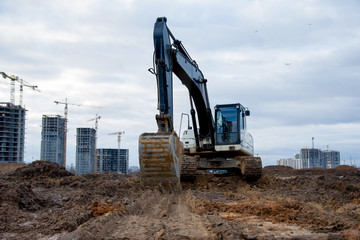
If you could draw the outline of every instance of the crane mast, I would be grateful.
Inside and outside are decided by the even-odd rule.
[[[98,106],[82,105],[74,103],[69,103],[67,98],[66,97],[64,102],[60,101],[54,101],[54,103],[58,105],[60,104],[64,105],[64,116],[65,120],[64,135],[64,166],[66,166],[66,150],[67,138],[67,134],[68,128],[67,130],[68,120],[68,106],[70,105],[74,106],[78,106],[83,107],[83,106],[87,107],[100,108],[102,108]],[[96,122],[96,128],[97,126],[97,120]],[[100,119],[100,116],[97,118]]]
[[[120,172],[120,156],[121,150],[120,146],[121,142],[121,137],[124,133],[125,135],[125,131],[120,131],[116,132],[108,134],[109,135],[117,135],[117,141],[118,145],[117,152],[118,152],[117,159],[117,171]]]
[[[95,121],[95,149],[94,147],[95,155],[94,153],[95,157],[95,165],[94,167],[96,173],[98,171],[97,166],[98,166],[97,161],[98,161],[96,152],[97,146],[97,141],[98,125],[98,120],[102,117],[100,116],[97,114],[96,114],[95,118],[88,120],[88,122],[93,121]]]
[[[64,149],[63,160],[64,168],[66,165],[66,156],[67,146],[66,148],[67,142],[67,134],[68,128],[67,130],[68,120],[68,105],[81,106],[80,104],[68,103],[67,99],[66,97],[64,102],[56,101],[53,102],[58,105],[59,104],[63,104],[64,106],[64,117],[65,121],[64,132]]]

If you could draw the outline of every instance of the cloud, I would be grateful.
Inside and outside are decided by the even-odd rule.
[[[73,106],[69,109],[68,162],[75,163],[75,127],[92,127],[95,123],[87,121],[97,114],[102,116],[99,122],[98,147],[117,147],[116,139],[108,133],[122,130],[126,132],[122,139],[122,146],[130,149],[130,165],[138,165],[137,146],[138,136],[143,132],[156,131],[155,115],[157,98],[155,77],[146,70],[152,66],[153,48],[153,26],[157,17],[166,16],[172,33],[181,40],[208,80],[208,88],[211,105],[240,102],[252,110],[248,122],[250,132],[254,135],[255,149],[267,164],[274,164],[277,158],[290,157],[313,137],[323,145],[333,145],[335,149],[359,159],[357,130],[359,122],[359,112],[360,100],[358,95],[360,71],[360,32],[358,11],[360,7],[358,1],[349,1],[342,3],[335,1],[312,1],[290,2],[281,0],[257,1],[162,1],[143,1],[135,0],[102,2],[97,0],[85,1],[16,1],[0,1],[0,30],[3,34],[0,40],[0,71],[17,75],[32,84],[38,85],[41,92],[34,92],[29,89],[24,89],[24,99],[27,109],[27,148],[25,157],[28,161],[39,158],[40,146],[41,117],[45,114],[63,114],[63,106],[54,104],[54,100],[63,101],[67,98],[69,102],[102,107],[98,108]],[[189,100],[187,90],[174,76],[174,125],[178,130],[181,112],[189,112]],[[5,80],[0,80],[0,101],[9,101],[9,85]]]

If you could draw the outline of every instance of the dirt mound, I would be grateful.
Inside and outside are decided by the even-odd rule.
[[[286,173],[292,172],[294,169],[292,167],[279,165],[273,165],[271,166],[267,166],[263,168],[263,173],[267,174],[271,174]]]
[[[337,167],[336,166],[335,170],[342,171],[358,171],[358,169],[354,167],[346,165],[341,165]]]
[[[14,184],[4,182],[6,183],[0,183],[0,203],[7,203],[15,207],[17,206],[20,210],[29,211],[35,211],[47,206],[49,206],[49,201],[41,197],[40,195],[33,191],[31,184],[22,183],[18,183]]]
[[[101,202],[98,200],[96,200],[88,207],[91,211],[92,209],[93,216],[96,217],[101,216],[109,212],[121,212],[125,213],[127,212],[124,204],[118,203],[113,203],[110,201],[105,202]]]
[[[205,191],[204,189],[199,190],[197,185],[196,191],[192,191],[191,210],[199,214],[212,215],[220,215],[224,222],[217,219],[217,224],[221,223],[221,228],[215,226],[223,235],[225,231],[235,231],[235,236],[242,235],[244,239],[274,239],[277,234],[284,237],[283,239],[360,239],[360,187],[358,175],[346,175],[338,176],[333,170],[320,171],[325,175],[309,174],[298,175],[294,170],[295,175],[286,178],[267,174],[254,183],[243,183],[240,178],[237,182],[233,177],[229,178],[230,182],[219,188],[215,182],[220,183],[225,181],[213,178],[207,179],[213,188]],[[244,229],[240,233],[238,229]],[[318,169],[314,170],[317,174]]]
[[[75,175],[72,173],[67,171],[64,167],[60,166],[56,163],[45,161],[35,161],[30,164],[26,166],[21,168],[17,168],[14,173],[8,174],[11,176],[24,178],[45,177],[56,178],[60,178],[66,176],[70,176]]]
[[[359,175],[360,173],[360,172],[357,168],[345,165],[342,165],[334,169],[317,168],[295,169],[292,168],[288,166],[273,165],[275,166],[267,166],[263,168],[263,174],[274,175],[281,177],[300,176],[304,175],[309,176],[318,176],[331,174],[342,175]]]
[[[24,163],[0,163],[0,175],[3,174],[8,174],[13,172],[18,168],[26,166],[26,164]]]

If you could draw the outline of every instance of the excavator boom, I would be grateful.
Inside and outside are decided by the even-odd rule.
[[[158,98],[158,108],[159,112],[156,116],[156,120],[158,127],[158,133],[144,133],[139,136],[139,158],[141,177],[146,184],[160,183],[164,185],[176,185],[179,187],[181,164],[183,153],[183,145],[173,128],[173,73],[177,76],[188,89],[194,101],[198,114],[198,119],[200,127],[200,136],[210,138],[213,131],[213,120],[211,115],[210,106],[207,96],[206,84],[206,80],[197,65],[195,61],[193,61],[180,41],[175,38],[166,25],[166,17],[161,17],[156,20],[154,27],[154,69],[151,71],[156,75]],[[195,119],[195,115],[193,110],[193,119]]]

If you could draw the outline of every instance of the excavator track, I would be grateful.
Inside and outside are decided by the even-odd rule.
[[[183,152],[183,145],[174,131],[171,133],[144,133],[139,136],[139,159],[141,178],[142,182],[147,186],[153,187],[157,185],[163,188],[169,188],[173,189],[176,188],[180,189],[180,171]]]
[[[262,162],[260,157],[245,156],[237,157],[237,159],[239,159],[241,164],[240,167],[241,173],[245,178],[245,179],[253,181],[254,180],[256,180],[260,178],[262,174]]]
[[[211,159],[207,158],[202,158],[197,155],[194,156],[184,155],[182,159],[181,170],[181,180],[193,180],[198,175],[202,175],[208,173],[208,170],[215,170],[213,169],[222,170],[227,170],[229,174],[242,175],[246,180],[253,181],[259,179],[262,175],[262,162],[260,157],[246,156],[236,156],[233,160],[229,160],[218,158]],[[227,174],[222,173],[218,176],[223,176]]]
[[[184,155],[182,159],[181,168],[181,180],[186,180],[184,181],[192,180],[196,177],[197,173],[196,174],[197,170],[198,166],[197,167],[197,162],[200,157],[198,155],[194,156]]]

